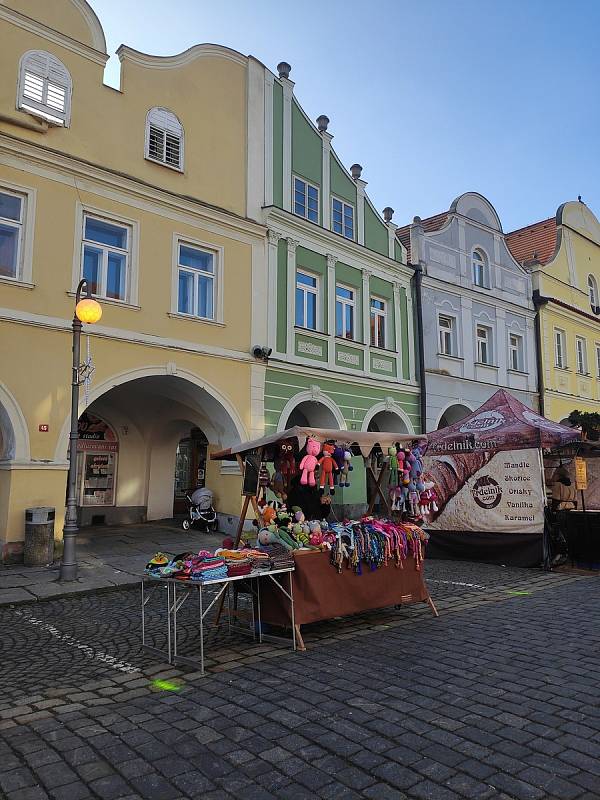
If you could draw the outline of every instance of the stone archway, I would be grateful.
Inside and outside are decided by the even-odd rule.
[[[102,512],[94,508],[96,515],[104,515],[106,522],[120,523],[173,517],[176,452],[179,444],[194,429],[201,428],[211,449],[222,449],[249,437],[237,413],[230,404],[208,385],[195,376],[191,379],[189,373],[166,374],[164,370],[147,374],[129,373],[97,387],[86,410],[103,420],[114,429],[118,437],[118,462],[115,466],[115,489],[113,507]],[[68,420],[65,426],[65,436],[58,447],[67,449]],[[217,466],[213,466],[214,478],[217,479]]]
[[[0,383],[0,461],[16,460],[21,461],[30,461],[30,445],[28,427],[24,416],[16,400],[10,391]]]
[[[408,416],[404,410],[396,403],[379,403],[371,408],[366,414],[363,421],[362,430],[370,432],[394,432],[402,434],[410,434],[414,433],[414,429]]]
[[[288,401],[281,414],[278,427],[279,432],[295,425],[338,430],[345,430],[347,426],[340,410],[332,400],[322,393],[303,392],[296,395]]]
[[[439,417],[436,429],[438,430],[452,425],[470,415],[474,411],[465,404],[461,403],[452,403],[447,406]]]

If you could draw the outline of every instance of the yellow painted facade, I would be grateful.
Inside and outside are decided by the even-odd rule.
[[[0,267],[0,545],[7,556],[23,541],[25,508],[39,505],[57,508],[55,536],[61,536],[65,495],[70,397],[71,327],[75,289],[81,277],[85,216],[119,226],[128,232],[123,299],[99,298],[104,311],[100,323],[83,331],[82,358],[86,357],[88,341],[95,371],[86,393],[81,391],[80,414],[87,408],[114,429],[119,442],[113,503],[92,509],[110,521],[168,518],[173,512],[173,475],[178,442],[199,427],[213,450],[262,432],[262,413],[256,389],[264,383],[264,369],[249,355],[251,345],[266,335],[251,317],[253,293],[265,291],[261,269],[265,259],[265,227],[247,218],[247,103],[248,59],[224,47],[198,46],[176,56],[161,59],[121,47],[121,91],[103,85],[103,69],[107,58],[101,25],[85,0],[0,0],[0,191],[20,199],[21,207],[17,274]],[[40,116],[18,108],[20,57],[32,50],[51,54],[62,62],[73,80],[69,126],[47,125]],[[211,321],[178,311],[178,262],[181,242],[210,255],[214,269],[214,308]],[[181,170],[147,159],[146,114],[153,107],[169,109],[183,126],[183,162]],[[207,461],[207,483],[216,491],[215,504],[225,516],[239,513],[239,477]]]
[[[593,312],[588,280],[591,275],[592,285],[596,285],[596,305],[600,305],[597,288],[600,282],[600,223],[583,202],[568,202],[559,208],[556,219],[557,231],[555,255],[544,265],[536,263],[531,266],[534,290],[538,290],[541,299],[540,312],[541,356],[543,368],[543,403],[545,416],[556,421],[564,420],[575,409],[587,412],[600,412],[600,317]],[[562,345],[557,343],[557,336],[562,337]]]

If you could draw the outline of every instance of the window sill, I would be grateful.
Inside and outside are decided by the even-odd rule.
[[[488,368],[497,370],[499,369],[498,365],[481,362],[475,362],[475,366],[485,367]]]
[[[200,323],[220,327],[226,327],[225,323],[215,320],[185,314],[178,312],[168,312],[168,317],[175,319],[185,320],[190,321],[196,323]]]
[[[141,311],[141,306],[132,304],[125,301],[121,301],[116,299],[110,298],[106,298],[101,296],[93,295],[94,299],[96,299],[100,305],[110,305],[124,308],[130,310]],[[73,291],[67,291],[67,296],[75,298],[77,293]]]
[[[512,374],[524,376],[528,376],[529,374],[528,372],[522,369],[519,369],[507,368],[507,373]]]
[[[357,346],[362,348],[366,348],[366,346],[363,342],[335,335],[336,342],[342,344],[342,343],[351,346]]]
[[[169,170],[183,174],[184,172],[183,168],[174,166],[158,160],[145,156],[145,160],[153,164],[169,169]]]
[[[569,372],[571,371],[569,367],[565,366],[560,366],[555,364],[554,367],[557,370],[564,372]]]
[[[585,378],[590,378],[592,377],[591,373],[584,373],[577,371],[576,373],[578,377]]]
[[[462,357],[451,354],[443,353],[438,352],[437,355],[441,358],[446,358],[457,361],[464,361],[464,358]]]
[[[374,344],[370,344],[370,349],[379,353],[386,354],[393,356],[397,355],[397,352],[388,348],[378,346]]]
[[[299,326],[294,326],[294,330],[298,333],[304,335],[316,336],[317,338],[328,339],[328,334],[322,332],[322,331],[306,328]]]
[[[7,285],[11,285],[17,287],[31,290],[35,288],[35,284],[19,280],[19,279],[7,277],[8,276],[0,276],[0,283]]]

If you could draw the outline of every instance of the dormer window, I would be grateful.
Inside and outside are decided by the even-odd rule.
[[[596,308],[599,304],[598,297],[598,289],[596,280],[594,276],[590,274],[587,279],[588,287],[589,298],[592,309]]]
[[[183,172],[184,140],[183,128],[177,116],[167,109],[160,107],[154,107],[148,113],[146,123],[145,148],[145,157],[150,160]]]
[[[29,51],[22,56],[20,64],[17,108],[42,118],[55,125],[68,127],[70,122],[72,83],[70,73],[61,61],[53,55],[44,51]]]
[[[490,288],[489,275],[489,269],[487,257],[484,252],[478,249],[474,249],[472,256],[473,285],[483,288]]]

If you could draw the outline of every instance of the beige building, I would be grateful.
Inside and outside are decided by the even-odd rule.
[[[81,523],[126,522],[170,517],[181,504],[185,491],[206,480],[214,490],[217,510],[232,517],[238,510],[239,478],[207,460],[208,451],[263,432],[264,366],[250,355],[251,345],[266,343],[266,314],[251,319],[252,300],[266,296],[264,230],[250,190],[257,168],[254,120],[247,112],[256,62],[224,47],[202,44],[173,57],[155,57],[120,47],[121,79],[119,91],[102,83],[107,49],[101,24],[85,0],[0,0],[0,393],[0,546],[5,557],[21,550],[26,506],[55,506],[57,536],[63,528],[70,404],[71,323],[76,285],[85,276],[104,308],[101,322],[83,331],[82,356],[95,370],[81,391],[78,496]]]

